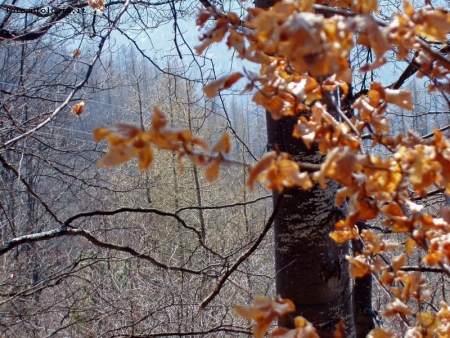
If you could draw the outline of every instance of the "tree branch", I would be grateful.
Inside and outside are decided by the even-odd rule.
[[[126,207],[108,211],[99,210],[82,213],[73,216],[66,220],[61,226],[71,227],[70,224],[74,222],[77,218],[82,218],[103,215],[113,215],[125,212],[142,213],[152,213],[163,216],[167,216],[171,217],[175,219],[185,228],[195,233],[201,246],[206,250],[224,260],[224,257],[206,245],[203,240],[201,233],[197,229],[193,227],[188,225],[181,217],[176,214],[171,213],[162,211],[157,209],[149,208],[129,208]]]
[[[13,239],[0,246],[0,256],[23,244],[43,241],[66,236],[78,236],[83,237],[93,244],[99,247],[127,253],[134,257],[145,260],[162,269],[167,270],[171,270],[189,273],[199,275],[207,274],[202,270],[193,270],[181,267],[173,267],[160,262],[151,256],[137,251],[130,247],[102,241],[98,239],[88,231],[81,229],[68,228],[63,224],[60,228],[44,232],[21,236]]]
[[[179,209],[174,213],[177,214],[186,210],[216,210],[225,208],[229,208],[238,206],[242,206],[255,203],[272,197],[271,195],[267,195],[267,196],[260,197],[256,199],[250,201],[244,202],[239,202],[231,204],[216,206],[198,206],[184,207]]]
[[[77,91],[81,89],[87,82],[91,75],[95,64],[100,58],[104,45],[106,41],[113,31],[113,30],[121,17],[126,10],[130,0],[126,0],[121,10],[116,17],[112,22],[109,30],[101,40],[99,44],[97,52],[94,57],[86,72],[85,76],[75,87],[69,94],[66,98],[61,105],[51,112],[49,116],[35,127],[28,131],[4,143],[0,148],[4,148],[35,132],[45,126],[49,123],[60,113],[62,109],[66,107]],[[0,32],[0,41],[2,36]]]
[[[55,220],[59,223],[62,223],[58,218],[56,215],[50,208],[47,204],[33,189],[30,185],[24,178],[20,176],[19,172],[10,164],[8,163],[4,157],[0,155],[0,161],[5,169],[12,171],[17,178],[19,180],[24,184],[30,194],[38,200],[45,209],[53,218]]]
[[[256,250],[268,232],[271,226],[274,221],[284,195],[280,194],[271,216],[267,222],[262,232],[257,239],[253,245],[237,259],[233,265],[227,270],[219,280],[214,290],[204,299],[200,305],[200,309],[203,310],[219,293],[225,283],[230,276],[239,266],[242,263]]]
[[[76,6],[77,1],[71,1],[68,3],[66,3],[64,7],[56,8],[56,12],[49,14],[44,14],[39,12],[39,9],[45,8],[42,6],[31,9],[26,9],[15,6],[9,5],[1,5],[0,7],[10,12],[14,10],[26,11],[27,13],[31,13],[39,17],[45,17],[49,16],[49,19],[45,22],[39,27],[33,30],[28,30],[26,27],[22,30],[16,30],[0,29],[0,40],[30,41],[38,39],[43,36],[58,22],[66,17],[72,13]]]

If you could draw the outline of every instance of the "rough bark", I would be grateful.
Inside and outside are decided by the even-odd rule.
[[[372,307],[372,276],[373,275],[369,274],[363,277],[355,279],[353,290],[353,298],[354,318],[355,326],[356,338],[365,338],[370,331],[375,327],[374,313]]]
[[[310,191],[303,191],[299,189],[289,189],[285,193],[274,222],[275,247],[276,289],[277,294],[284,298],[289,298],[294,302],[296,310],[293,316],[285,319],[280,325],[292,328],[294,316],[301,315],[314,324],[321,337],[331,337],[340,319],[344,320],[347,337],[355,337],[348,267],[345,256],[348,250],[347,246],[337,246],[329,237],[329,233],[334,227],[335,222],[344,214],[334,206],[334,198],[338,185],[330,181],[327,189],[323,190],[316,185]],[[293,127],[298,119],[294,117],[285,117],[277,121],[273,120],[267,113],[267,127],[269,147],[288,153],[299,162],[304,162],[320,164],[323,159],[316,146],[308,150],[301,139],[297,139],[292,136]],[[275,1],[267,0],[255,0],[256,7],[266,8],[272,5]],[[274,193],[274,203],[279,197]]]
[[[292,319],[297,315],[301,315],[311,322],[321,332],[321,336],[325,337],[334,332],[336,325],[342,317],[346,325],[348,338],[354,336],[353,328],[352,307],[348,268],[345,258],[347,251],[347,246],[336,245],[329,237],[329,233],[334,227],[335,222],[342,216],[342,211],[334,207],[334,196],[338,187],[336,183],[330,182],[327,189],[323,190],[317,186],[308,191],[297,189],[290,189],[286,191],[278,213],[275,220],[275,249],[276,291],[281,297],[291,299],[297,308],[294,316],[281,323],[284,326],[292,327]],[[322,157],[317,148],[307,149],[302,140],[293,138],[291,133],[297,118],[287,117],[275,122],[269,115],[267,121],[269,140],[270,145],[290,154],[299,161],[311,163],[321,163]]]
[[[375,328],[375,323],[376,315],[372,308],[372,283],[373,279],[371,273],[363,277],[355,278],[353,286],[353,313],[355,326],[356,338],[365,338],[371,330]],[[362,253],[363,246],[362,241],[352,240],[353,254],[358,254]],[[362,222],[356,222],[360,233],[365,223]]]
[[[339,321],[343,318],[346,328],[346,337],[355,337],[354,328],[352,306],[348,268],[345,258],[347,251],[347,246],[338,246],[329,238],[329,234],[337,220],[342,216],[342,212],[334,207],[334,198],[338,185],[330,182],[326,191],[316,185],[309,192],[298,189],[289,189],[285,193],[275,220],[275,251],[276,291],[281,297],[290,299],[294,302],[296,310],[293,316],[285,319],[280,325],[292,328],[294,316],[301,315],[314,324],[321,337],[331,337]],[[319,164],[323,161],[323,157],[315,146],[308,150],[301,139],[297,139],[292,136],[293,128],[298,119],[294,117],[285,117],[277,121],[273,120],[267,113],[267,129],[269,145],[272,149],[276,148],[288,153],[298,161]],[[267,0],[256,0],[256,6],[266,8],[274,3]],[[274,193],[274,202],[276,203],[278,196]]]

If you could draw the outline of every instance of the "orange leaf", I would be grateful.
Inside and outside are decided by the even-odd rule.
[[[222,136],[220,140],[216,143],[212,149],[212,151],[216,152],[220,152],[229,153],[231,149],[231,144],[229,134],[225,132]]]
[[[404,254],[402,254],[392,259],[392,263],[393,271],[396,272],[406,263],[406,255]]]
[[[379,328],[376,328],[371,331],[367,337],[368,338],[391,338],[395,337],[395,335],[389,332]]]
[[[275,160],[277,156],[276,152],[272,151],[264,155],[258,163],[254,166],[249,168],[250,175],[246,185],[250,187],[250,189],[253,189],[253,186],[258,177],[261,173],[269,168],[273,160],[274,161]]]
[[[282,299],[279,297],[274,301],[266,297],[256,297],[253,305],[249,308],[238,306],[235,307],[236,313],[245,319],[250,320],[255,320],[256,323],[253,326],[253,333],[256,338],[262,338],[265,334],[273,321],[278,317],[282,316],[295,310],[294,304],[289,299]]]
[[[398,299],[396,298],[393,302],[387,305],[385,310],[384,312],[384,316],[389,317],[391,317],[397,314],[410,315],[412,315],[412,312],[409,307]],[[382,337],[380,336],[373,336],[376,337]],[[387,336],[382,336],[385,337]]]
[[[345,338],[345,330],[344,323],[342,319],[342,317],[340,321],[336,326],[336,329],[334,333],[334,338]]]
[[[109,167],[116,166],[125,163],[134,157],[137,153],[135,148],[130,145],[122,149],[110,149],[108,153],[98,162],[98,166],[102,166]]]
[[[405,90],[401,90],[385,89],[385,100],[388,102],[393,103],[400,107],[408,110],[412,110],[413,109],[412,100],[412,93],[409,91]]]
[[[94,10],[98,10],[99,12],[103,12],[104,10],[104,0],[88,0],[88,3],[90,7]]]
[[[75,104],[73,108],[72,109],[72,114],[78,116],[80,116],[83,112],[85,103],[86,102],[82,101],[79,103]]]
[[[102,140],[111,133],[111,130],[107,128],[103,127],[99,127],[99,128],[94,129],[93,133],[93,137],[96,142],[100,142]]]
[[[349,270],[351,278],[355,278],[362,277],[369,273],[370,273],[370,269],[369,265],[366,261],[366,257],[362,255],[355,256],[357,257],[347,256],[346,259],[350,262],[350,266]]]
[[[72,54],[73,59],[74,58],[77,57],[81,55],[81,50],[79,49],[75,49]]]
[[[131,139],[137,136],[141,133],[142,130],[139,128],[133,125],[125,124],[121,123],[117,123],[116,126],[117,133],[121,136],[126,139]]]
[[[150,146],[149,144],[145,144],[145,145],[139,152],[138,168],[141,170],[147,169],[151,164],[153,160],[153,150]]]
[[[406,252],[410,257],[413,253],[414,249],[417,245],[417,243],[412,237],[408,237],[406,241],[405,242],[405,250]]]
[[[207,181],[212,182],[216,181],[218,178],[220,170],[221,159],[216,159],[207,167],[205,172]]]
[[[208,98],[210,98],[214,97],[217,93],[221,91],[229,88],[241,78],[244,76],[239,72],[237,72],[230,75],[226,76],[225,76],[210,83],[203,88],[203,90],[205,94]]]
[[[154,113],[152,117],[151,123],[152,125],[155,129],[159,129],[165,127],[167,124],[167,120],[165,116],[158,107],[154,107]]]

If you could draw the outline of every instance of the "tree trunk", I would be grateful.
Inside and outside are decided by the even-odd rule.
[[[378,317],[372,308],[372,275],[369,274],[354,280],[353,293],[353,307],[356,338],[365,338],[368,334],[375,326],[375,319]],[[352,243],[354,255],[362,253],[362,247],[361,242],[353,239]],[[357,222],[359,233],[361,232],[363,225]]]
[[[330,239],[329,234],[334,228],[334,224],[343,216],[343,212],[334,206],[334,198],[339,185],[333,182],[328,182],[328,188],[324,191],[317,185],[307,192],[296,188],[286,190],[274,223],[275,247],[276,291],[282,298],[288,298],[294,302],[296,310],[293,316],[285,319],[279,324],[286,327],[293,327],[293,317],[300,315],[304,317],[314,325],[321,337],[333,337],[336,325],[343,319],[347,337],[355,337],[351,292],[350,278],[348,272],[348,266],[345,256],[348,251],[348,245],[337,245]],[[269,148],[276,149],[288,153],[297,161],[320,164],[323,158],[317,147],[307,148],[301,139],[297,139],[292,136],[293,128],[297,121],[297,117],[285,117],[275,122],[267,112],[267,128]],[[267,8],[274,4],[275,0],[255,0],[256,7]],[[274,192],[274,203],[278,197]]]
[[[336,326],[342,317],[345,324],[348,338],[354,336],[350,282],[348,267],[345,256],[348,250],[346,245],[336,245],[329,237],[329,233],[333,230],[335,222],[342,216],[342,211],[334,207],[334,198],[338,185],[334,182],[329,182],[327,190],[323,190],[316,184],[311,190],[305,191],[298,189],[287,189],[275,220],[275,248],[276,292],[283,298],[290,298],[296,306],[296,313],[280,325],[292,327],[293,317],[300,314],[315,325],[323,338],[334,332]],[[278,121],[274,121],[268,114],[267,118],[268,136],[270,145],[290,154],[298,161],[313,163],[321,163],[323,157],[319,153],[317,148],[307,149],[302,140],[292,137],[292,131],[297,119],[293,117],[285,117]],[[275,203],[278,197],[276,193],[274,197]]]

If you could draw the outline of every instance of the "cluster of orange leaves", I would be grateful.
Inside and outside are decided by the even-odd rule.
[[[273,321],[295,311],[295,305],[288,299],[284,299],[277,297],[274,301],[266,297],[256,297],[253,305],[250,307],[235,306],[235,310],[239,315],[245,319],[252,320],[256,323],[253,326],[253,333],[256,338],[263,338],[270,327]],[[290,330],[282,327],[279,327],[272,332],[271,331],[270,337],[275,338],[288,337],[319,338],[319,336],[311,323],[301,316],[294,317],[294,323],[295,329]],[[337,327],[334,336],[336,338],[344,338],[342,322]]]
[[[264,297],[256,297],[251,307],[235,306],[236,313],[245,319],[254,321],[253,330],[253,335],[257,338],[261,338],[265,336],[273,322],[295,311],[295,305],[288,299],[283,299],[278,297],[274,300]],[[413,327],[408,330],[405,337],[433,337],[434,332],[439,337],[448,337],[450,333],[450,311],[446,303],[442,302],[440,311],[435,314],[424,312],[418,312],[415,316],[421,327]],[[320,338],[319,334],[310,322],[302,316],[298,316],[294,318],[294,329],[289,329],[282,327],[278,327],[270,333],[269,338],[275,338],[300,337],[305,338]],[[386,308],[386,316],[391,316],[398,313],[412,315],[411,311],[407,306],[397,299]],[[368,338],[394,338],[397,336],[381,328],[375,328],[369,333]],[[335,326],[334,338],[345,338],[345,328],[342,321]]]
[[[378,68],[386,62],[385,54],[394,49],[399,60],[406,58],[412,50],[419,52],[420,76],[428,76],[432,81],[431,89],[450,93],[449,78],[450,63],[423,46],[426,40],[446,44],[446,35],[450,30],[450,14],[443,10],[426,7],[416,11],[409,2],[404,1],[404,11],[393,16],[390,23],[381,23],[370,14],[378,10],[378,1],[334,0],[329,5],[353,10],[337,12],[328,18],[316,13],[314,5],[324,1],[279,1],[271,9],[249,9],[247,18],[243,20],[233,13],[222,13],[214,8],[201,10],[196,23],[202,28],[212,18],[215,22],[202,36],[196,52],[201,53],[212,44],[226,39],[226,44],[241,58],[260,65],[258,74],[249,71],[234,73],[210,83],[204,89],[206,96],[212,97],[244,78],[247,82],[243,92],[255,90],[253,101],[267,109],[275,120],[288,115],[299,116],[293,135],[302,139],[309,148],[314,142],[326,157],[319,170],[311,174],[301,171],[301,167],[287,154],[271,151],[249,169],[248,187],[252,188],[256,181],[267,182],[267,187],[278,191],[295,186],[310,190],[314,182],[326,189],[326,179],[332,179],[342,184],[335,201],[337,206],[347,202],[347,217],[336,223],[336,230],[329,235],[338,243],[362,239],[366,246],[355,256],[348,257],[351,276],[355,278],[374,273],[393,299],[384,310],[384,316],[414,316],[407,302],[422,301],[429,295],[422,272],[404,272],[402,268],[418,246],[427,252],[421,264],[438,266],[450,276],[450,212],[444,208],[439,216],[426,214],[416,201],[426,197],[431,188],[437,187],[450,196],[450,141],[437,130],[429,141],[413,134],[388,136],[391,127],[385,113],[389,105],[412,110],[412,96],[408,91],[383,88],[380,83],[372,83],[368,93],[359,97],[352,106],[358,114],[349,120],[326,94],[338,90],[344,98],[348,93],[352,74],[348,62],[351,49],[357,44],[373,49],[376,59],[360,69],[365,72]],[[155,109],[150,130],[145,130],[129,125],[119,124],[114,128],[99,128],[94,131],[95,141],[108,140],[109,151],[99,164],[106,166],[118,165],[138,156],[139,169],[147,169],[153,158],[153,146],[177,152],[180,160],[187,155],[196,165],[206,166],[206,178],[211,181],[217,179],[222,164],[227,163],[224,155],[230,151],[229,135],[225,133],[216,145],[212,146],[188,130],[173,129],[159,110]],[[235,309],[243,318],[255,320],[254,332],[257,337],[262,337],[274,319],[294,310],[290,301],[258,298],[254,307],[247,309],[239,307]],[[445,337],[450,335],[450,312],[444,302],[437,313],[421,312],[415,316],[417,325],[410,328],[408,336]],[[393,232],[410,234],[404,243],[386,240],[369,230],[359,232],[355,225],[357,221],[370,221],[383,217],[382,226]],[[389,151],[392,155],[383,157],[371,154],[362,146],[362,135]],[[406,254],[398,255],[389,266],[377,255],[404,245]],[[318,336],[306,320],[299,318],[295,327],[309,337]],[[371,337],[393,336],[379,328],[371,332]],[[288,336],[289,332],[278,329],[273,336]]]
[[[341,205],[347,200],[347,217],[336,224],[336,230],[329,235],[338,243],[361,239],[365,242],[365,249],[354,257],[349,257],[351,277],[357,278],[369,273],[378,273],[381,282],[393,298],[384,311],[384,316],[413,316],[406,303],[412,299],[422,302],[428,295],[424,275],[420,272],[406,272],[401,270],[407,260],[405,254],[399,256],[389,265],[380,259],[378,254],[404,245],[406,254],[411,255],[417,246],[427,251],[422,263],[431,266],[438,265],[450,276],[450,213],[441,213],[441,217],[426,214],[415,201],[426,196],[432,187],[438,187],[450,195],[450,141],[436,130],[433,140],[427,141],[411,133],[407,135],[387,136],[391,129],[386,113],[388,106],[392,105],[409,110],[413,109],[411,92],[386,88],[378,83],[372,83],[368,93],[359,97],[351,107],[358,113],[350,121],[325,93],[338,90],[345,97],[352,74],[348,62],[351,49],[357,44],[372,48],[376,58],[371,64],[364,65],[359,71],[367,72],[382,66],[386,61],[385,53],[394,50],[399,60],[407,58],[411,50],[419,52],[420,76],[427,76],[432,80],[430,89],[450,93],[448,84],[450,64],[445,58],[437,58],[430,48],[425,48],[423,41],[447,43],[446,36],[450,29],[450,14],[445,10],[426,7],[416,11],[409,1],[404,1],[404,12],[394,15],[390,23],[380,22],[369,13],[378,11],[378,1],[334,1],[327,5],[352,9],[351,15],[336,11],[330,18],[316,13],[314,5],[322,1],[279,1],[270,10],[250,9],[243,23],[234,13],[222,14],[211,8],[200,13],[198,23],[201,27],[210,17],[215,19],[215,25],[204,32],[197,50],[200,54],[213,43],[225,39],[228,46],[234,49],[241,58],[261,65],[259,74],[248,72],[230,74],[205,87],[204,92],[209,98],[243,78],[248,80],[243,92],[256,89],[252,100],[267,109],[275,120],[288,115],[299,116],[298,123],[294,129],[294,136],[302,139],[309,148],[315,142],[326,157],[319,170],[310,176],[324,189],[328,178],[337,181],[342,185],[336,196],[336,205]],[[267,154],[253,169],[262,171],[255,177],[267,180],[269,188],[281,190],[294,184],[305,189],[312,185],[307,176],[296,175],[297,180],[282,180],[284,167],[294,170],[293,164],[284,164],[273,169],[274,159],[289,160],[286,155]],[[442,337],[449,334],[447,305],[443,304],[439,314],[423,313],[415,316],[419,326],[415,326],[410,330],[430,338],[435,333]],[[374,235],[369,229],[360,233],[355,225],[357,221],[370,221],[383,216],[383,227],[394,232],[409,233],[409,237],[404,244],[383,240],[381,235]],[[367,153],[361,143],[364,132],[372,141],[372,147],[379,144],[391,153],[391,157],[382,157]],[[384,330],[376,329],[372,336],[386,336]]]
[[[134,157],[138,157],[138,168],[142,170],[147,169],[151,164],[153,160],[154,154],[153,146],[166,150],[173,151],[178,154],[178,162],[181,169],[184,169],[182,158],[188,156],[196,165],[206,166],[206,177],[208,181],[213,181],[217,180],[220,170],[220,166],[224,159],[224,154],[230,152],[231,148],[230,139],[228,133],[224,133],[217,143],[211,147],[204,139],[195,136],[190,130],[175,128],[168,126],[167,117],[157,108],[155,107],[149,130],[145,130],[134,125],[122,124],[117,124],[112,128],[101,127],[94,130],[93,135],[96,142],[106,139],[109,145],[109,149],[106,155],[99,161],[98,165],[107,167],[119,165],[129,161]]]

